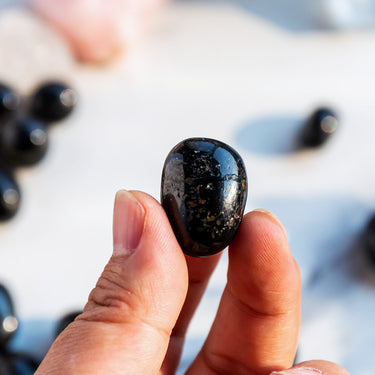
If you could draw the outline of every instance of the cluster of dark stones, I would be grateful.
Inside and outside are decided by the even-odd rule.
[[[71,113],[77,103],[77,94],[75,90],[61,82],[47,82],[42,84],[27,98],[23,98],[13,89],[8,85],[0,84],[0,221],[8,220],[14,216],[19,209],[21,198],[20,188],[15,178],[14,170],[18,167],[34,165],[41,161],[46,155],[48,148],[48,131],[49,125],[63,119]]]
[[[0,283],[0,375],[30,375],[34,374],[39,365],[39,361],[30,354],[25,352],[13,351],[10,344],[12,340],[19,331],[19,320],[16,315],[12,297],[6,286]],[[55,329],[55,337],[56,337],[83,311],[73,311],[61,317],[57,322]]]

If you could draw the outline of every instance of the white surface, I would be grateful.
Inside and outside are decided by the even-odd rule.
[[[249,179],[248,210],[261,206],[275,211],[286,225],[293,253],[300,264],[303,280],[303,314],[299,359],[323,358],[338,362],[355,375],[373,375],[375,286],[374,275],[351,249],[375,205],[374,140],[375,34],[368,32],[350,32],[294,31],[228,2],[198,2],[172,3],[158,21],[151,36],[125,59],[105,68],[99,67],[53,65],[54,74],[72,79],[80,94],[80,104],[73,116],[52,128],[50,153],[38,167],[20,171],[19,179],[23,192],[22,210],[14,220],[0,227],[1,246],[0,278],[11,288],[20,317],[26,321],[55,319],[71,309],[83,306],[111,252],[111,219],[114,194],[120,188],[143,190],[158,198],[163,161],[170,149],[182,139],[193,136],[206,136],[227,142],[239,151],[246,163]],[[320,103],[332,104],[340,114],[341,128],[325,147],[315,151],[287,152],[286,146],[304,118]],[[183,361],[183,367],[199,348],[213,318],[226,277],[226,256],[214,275],[207,294],[191,327]],[[45,71],[39,71],[29,56],[31,70],[27,85],[7,66],[0,71],[0,79],[11,77],[15,86],[26,92],[47,75]],[[22,47],[8,52],[24,57]],[[15,16],[14,26],[23,18]],[[0,44],[0,54],[6,53]]]

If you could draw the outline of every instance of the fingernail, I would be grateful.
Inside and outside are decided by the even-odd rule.
[[[287,237],[287,234],[284,227],[276,215],[272,212],[266,209],[260,208],[256,209],[255,208],[254,212],[258,212],[264,214],[282,229],[286,237]]]
[[[305,367],[298,367],[300,368],[295,368],[278,372],[272,372],[271,375],[316,375],[323,374],[322,371],[316,369]]]
[[[138,245],[142,236],[145,212],[144,208],[137,200],[133,194],[125,190],[121,190],[116,193],[113,220],[113,255],[128,255],[134,252]]]

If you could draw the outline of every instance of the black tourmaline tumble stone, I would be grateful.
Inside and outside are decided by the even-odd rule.
[[[11,116],[17,109],[19,105],[19,97],[14,90],[7,86],[6,85],[0,84],[0,123],[1,123],[9,119]]]
[[[73,111],[77,101],[77,94],[75,90],[63,83],[57,82],[49,82],[40,86],[31,97],[31,112],[35,117],[44,121],[55,121],[63,119]]]
[[[17,212],[19,208],[20,204],[20,191],[19,187],[10,171],[0,166],[0,221],[5,221],[11,219]],[[0,329],[0,337],[1,335],[1,327]],[[1,299],[1,292],[0,297]]]
[[[172,149],[165,162],[162,175],[161,192],[161,202],[166,212],[177,239],[185,254],[196,257],[206,257],[221,251],[232,242],[239,228],[245,207],[247,195],[247,178],[244,164],[239,154],[231,147],[219,141],[206,138],[191,138],[181,142]]]
[[[301,139],[302,146],[309,147],[316,147],[321,145],[328,140],[329,137],[337,130],[338,124],[338,119],[334,111],[328,108],[320,108],[313,112],[304,127]]]
[[[8,290],[4,285],[0,284],[0,347],[4,348],[5,344],[12,338],[18,327],[18,321],[15,315],[13,303],[11,296]]]
[[[40,161],[45,155],[47,151],[48,141],[48,137],[47,130],[43,123],[35,119],[24,117],[9,122],[4,125],[1,133],[0,142],[0,157],[11,165],[18,166],[33,165]]]

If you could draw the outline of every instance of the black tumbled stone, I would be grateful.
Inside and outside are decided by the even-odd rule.
[[[301,142],[303,146],[308,147],[316,147],[321,145],[327,141],[337,129],[338,125],[338,120],[337,116],[334,111],[328,108],[319,108],[312,113],[305,125],[301,137]]]
[[[19,208],[20,204],[20,191],[19,187],[10,171],[6,169],[1,168],[0,171],[0,221],[10,220],[17,212]]]
[[[0,346],[4,347],[7,342],[12,338],[18,327],[18,321],[15,315],[13,303],[10,293],[4,285],[0,284]]]
[[[207,138],[191,138],[181,142],[172,149],[165,162],[162,175],[161,192],[161,202],[169,219],[177,239],[184,253],[196,257],[202,257],[209,256],[221,251],[232,242],[239,228],[245,207],[247,195],[247,178],[244,163],[240,156],[234,149],[222,142]]]
[[[14,114],[18,107],[20,102],[18,94],[12,89],[6,85],[0,84],[0,123],[1,123],[7,120]]]
[[[47,151],[48,141],[48,137],[47,130],[43,123],[35,119],[24,117],[7,122],[3,127],[0,140],[0,154],[3,159],[11,165],[31,165],[40,161],[45,155]]]
[[[37,89],[31,97],[31,101],[30,108],[31,112],[35,117],[44,121],[56,121],[64,118],[71,113],[75,106],[77,101],[77,94],[75,90],[63,83],[57,82],[50,82],[44,84]]]

